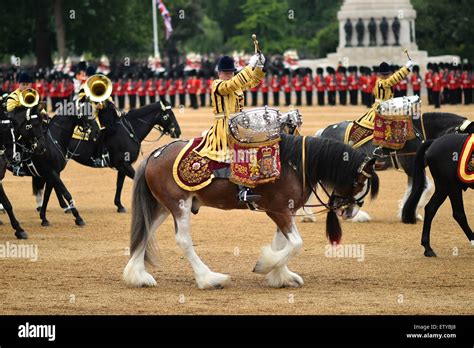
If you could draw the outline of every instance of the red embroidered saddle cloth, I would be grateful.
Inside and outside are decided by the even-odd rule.
[[[205,157],[199,156],[194,150],[199,145],[202,140],[202,137],[191,139],[188,143],[181,151],[178,155],[173,166],[173,176],[177,184],[182,188],[188,191],[195,191],[203,188],[210,184],[214,176],[214,171],[230,166],[228,163],[223,163],[211,160]]]
[[[346,130],[344,141],[345,144],[348,144],[354,148],[358,148],[369,141],[373,139],[373,130],[361,126],[354,122],[349,124]]]
[[[470,184],[474,183],[474,134],[470,134],[467,138],[465,142],[460,156],[458,162],[458,176],[461,181],[465,183]]]
[[[374,136],[372,144],[395,150],[402,149],[405,145],[406,141],[416,138],[415,137],[412,121],[410,116],[382,116],[376,113],[375,118],[373,136]]]
[[[244,144],[233,141],[230,141],[230,146],[233,153],[231,163],[221,163],[198,155],[194,150],[202,141],[202,137],[190,140],[177,156],[173,166],[173,176],[176,183],[185,190],[190,191],[197,191],[209,185],[216,176],[216,171],[220,171],[218,177],[222,178],[227,177],[222,175],[226,168],[229,168],[228,179],[237,184],[241,184],[250,187],[254,187],[259,184],[271,182],[278,179],[281,171],[280,164],[279,139],[275,139],[270,142],[259,144]]]

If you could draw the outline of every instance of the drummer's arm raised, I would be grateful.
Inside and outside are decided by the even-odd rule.
[[[380,83],[382,83],[383,87],[393,87],[405,78],[407,77],[410,72],[409,68],[403,67],[397,71],[392,75],[388,78],[384,80],[380,79]]]
[[[262,69],[257,67],[253,71],[251,66],[247,66],[229,80],[223,81],[216,81],[216,85],[215,89],[218,94],[223,95],[227,95],[236,91],[240,89],[247,89],[252,87],[258,84],[265,75]]]

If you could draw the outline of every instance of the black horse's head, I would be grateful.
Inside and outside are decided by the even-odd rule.
[[[370,193],[372,198],[376,198],[378,193],[379,185],[378,177],[374,168],[375,158],[365,157],[359,164],[352,183],[348,180],[347,185],[338,185],[334,190],[330,197],[329,206],[336,214],[344,219],[351,219],[358,213],[359,209],[363,206],[365,197]]]
[[[161,97],[159,103],[160,107],[160,111],[159,115],[156,120],[156,126],[165,134],[169,134],[173,138],[179,138],[181,134],[180,127],[169,102]]]
[[[24,146],[33,153],[38,154],[43,154],[46,150],[46,145],[42,125],[43,125],[41,112],[44,106],[40,104],[30,108],[21,108],[13,112],[11,117],[13,122],[14,131],[16,135],[16,141]]]

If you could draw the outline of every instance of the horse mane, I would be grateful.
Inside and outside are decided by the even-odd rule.
[[[126,113],[127,118],[128,117],[139,117],[146,114],[156,111],[162,111],[160,103],[160,101],[164,103],[166,105],[165,106],[170,104],[165,100],[166,99],[161,98],[155,102],[142,107],[130,110]]]
[[[453,129],[451,129],[461,124],[461,123],[468,118],[453,113],[441,112],[428,112],[423,114],[423,120],[427,135],[428,138],[436,138],[442,135],[447,133]],[[416,121],[421,122],[421,120],[419,119]]]
[[[329,188],[345,186],[352,184],[358,172],[360,166],[366,157],[366,155],[341,142],[332,139],[320,138],[309,136],[306,139],[306,149],[305,164],[307,182],[315,185],[318,181],[322,181]],[[292,165],[296,167],[297,173],[300,181],[302,181],[303,168],[302,157],[302,136],[295,136],[283,134],[281,136],[280,147],[282,170],[291,170]]]

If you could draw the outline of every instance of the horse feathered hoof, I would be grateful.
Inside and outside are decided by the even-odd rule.
[[[125,213],[127,212],[126,208],[122,206],[123,207],[118,207],[117,210],[118,213]]]
[[[44,220],[41,222],[41,226],[46,227],[50,226],[50,224],[48,220]]]
[[[85,221],[81,219],[79,220],[75,220],[75,224],[78,226],[82,226],[81,227],[86,225]]]
[[[23,231],[16,231],[15,234],[16,238],[19,239],[28,239],[28,235],[27,232]]]
[[[432,250],[428,250],[424,252],[424,256],[429,257],[437,257],[436,253]]]

